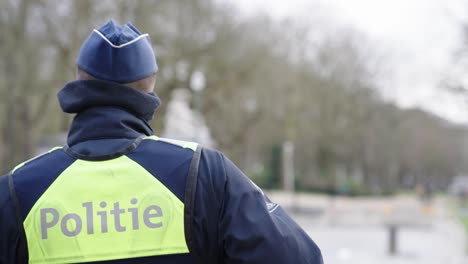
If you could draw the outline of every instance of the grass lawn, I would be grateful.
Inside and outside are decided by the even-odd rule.
[[[465,230],[467,231],[468,234],[468,216],[460,216],[460,219],[463,224],[465,226]]]
[[[449,206],[450,210],[453,214],[454,217],[458,218],[461,223],[462,223],[465,229],[467,235],[468,237],[468,201],[463,201],[465,202],[459,201],[455,198],[457,197],[449,196],[445,194],[441,195],[439,195],[439,198],[441,198],[445,200],[445,201]]]
[[[468,205],[466,201],[462,203],[454,203],[457,205],[454,207],[454,211],[456,215],[460,221],[463,225],[465,229],[465,233],[468,238]],[[468,255],[468,244],[466,248],[466,252]]]

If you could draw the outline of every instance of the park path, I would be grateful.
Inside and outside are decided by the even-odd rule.
[[[454,216],[453,208],[449,199],[445,198],[436,198],[431,207],[424,206],[419,200],[412,196],[402,196],[382,198],[334,198],[326,196],[302,194],[292,195],[280,192],[269,192],[269,197],[290,211],[296,220],[309,234],[320,247],[326,264],[342,264],[346,263],[363,264],[468,264],[467,251],[467,237],[463,227]],[[396,254],[389,254],[390,233],[389,229],[390,224],[397,225],[396,246]]]

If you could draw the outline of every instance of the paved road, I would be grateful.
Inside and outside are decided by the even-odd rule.
[[[348,199],[344,198],[332,199],[326,197],[301,195],[292,199],[286,195],[279,193],[269,195],[277,202],[289,208],[291,204],[300,204],[300,211],[292,216],[301,224],[320,247],[324,256],[325,264],[343,264],[347,263],[362,264],[468,264],[468,259],[466,255],[467,243],[466,235],[463,228],[451,214],[446,201],[437,201],[429,211],[422,207],[418,200],[411,197],[384,198],[372,199]],[[389,238],[388,223],[397,223],[401,225],[397,234],[397,255],[389,255]]]
[[[451,224],[445,224],[435,225],[427,229],[422,229],[404,228],[399,231],[398,238],[398,254],[394,256],[388,255],[388,233],[386,229],[382,227],[373,226],[367,228],[363,227],[329,226],[319,226],[311,224],[304,224],[303,221],[299,221],[322,250],[326,264],[350,263],[369,264],[385,263],[392,264],[468,264],[468,260],[463,254],[463,244],[456,241],[460,238],[449,236],[453,231],[452,227],[447,228]]]

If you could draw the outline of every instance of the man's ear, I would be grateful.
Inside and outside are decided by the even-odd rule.
[[[138,90],[146,93],[150,93],[154,91],[154,89],[156,81],[156,74],[154,74],[140,80],[138,80],[130,83],[124,84],[130,87],[134,88]]]

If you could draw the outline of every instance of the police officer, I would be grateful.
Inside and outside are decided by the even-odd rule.
[[[57,95],[63,112],[75,114],[68,136],[67,144],[17,166],[8,176],[0,177],[0,263],[80,263],[93,262],[128,263],[305,263],[315,264],[322,263],[320,250],[307,234],[277,205],[273,203],[228,159],[220,152],[202,147],[195,143],[167,139],[156,137],[148,123],[161,102],[153,90],[158,67],[148,34],[142,34],[130,23],[120,26],[111,21],[98,29],[93,30],[82,46],[77,59],[77,80],[67,83]]]

